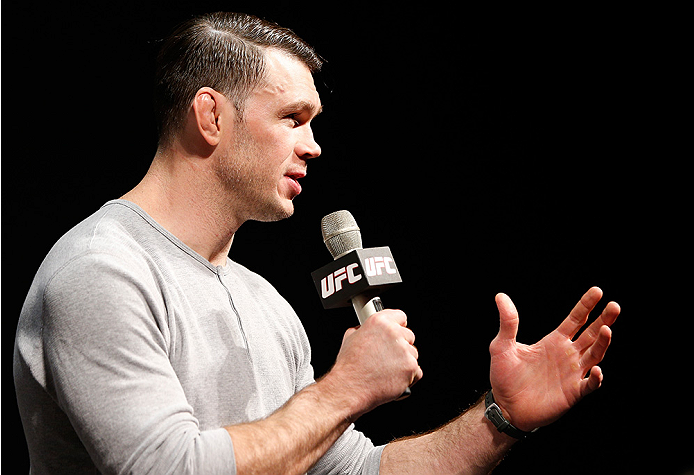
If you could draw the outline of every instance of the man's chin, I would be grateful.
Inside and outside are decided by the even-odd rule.
[[[257,215],[254,219],[255,221],[264,222],[273,222],[282,220],[291,217],[294,213],[294,205],[292,200],[284,199],[280,199],[280,202],[275,204],[275,206],[269,206],[259,213]]]

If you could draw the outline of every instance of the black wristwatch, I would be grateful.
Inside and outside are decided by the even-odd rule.
[[[494,424],[498,431],[506,434],[517,439],[523,439],[537,430],[537,428],[530,432],[522,431],[514,426],[504,417],[502,412],[498,405],[495,402],[491,388],[485,397],[485,412],[484,414],[487,419]]]

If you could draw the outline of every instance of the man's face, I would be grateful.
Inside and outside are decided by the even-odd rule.
[[[237,123],[229,142],[224,145],[227,152],[220,160],[217,172],[229,191],[241,200],[235,204],[243,207],[244,218],[261,221],[272,221],[292,216],[294,209],[292,200],[302,191],[298,180],[306,175],[308,159],[319,156],[321,151],[313,136],[309,122],[321,111],[321,103],[310,72],[306,66],[298,60],[270,47],[266,52],[267,84],[257,88],[251,93],[245,104],[243,121]]]

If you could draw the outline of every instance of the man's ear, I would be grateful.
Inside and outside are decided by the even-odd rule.
[[[207,144],[214,147],[219,143],[221,135],[221,129],[219,119],[223,105],[224,96],[213,89],[208,87],[202,87],[197,91],[192,104],[193,112],[196,122],[198,131]]]

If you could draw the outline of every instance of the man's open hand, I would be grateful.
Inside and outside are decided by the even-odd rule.
[[[509,297],[504,294],[497,294],[496,301],[500,316],[500,331],[490,344],[491,363],[490,377],[495,399],[509,421],[519,429],[528,431],[555,421],[586,395],[600,387],[603,377],[601,369],[596,365],[602,360],[611,340],[611,327],[621,310],[616,302],[608,303],[601,315],[574,340],[574,336],[586,324],[589,315],[603,295],[599,287],[593,287],[587,291],[567,317],[556,329],[534,345],[525,345],[516,342],[519,319],[517,310]]]

